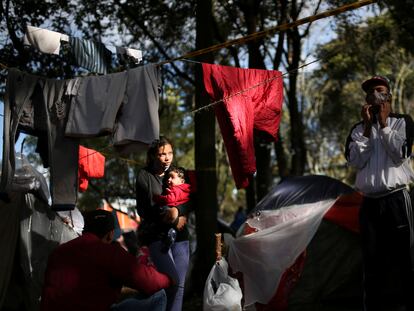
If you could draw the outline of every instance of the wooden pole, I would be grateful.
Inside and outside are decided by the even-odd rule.
[[[216,245],[215,249],[216,257],[216,262],[220,261],[222,257],[222,250],[221,233],[216,233],[215,236],[216,241],[215,245]]]

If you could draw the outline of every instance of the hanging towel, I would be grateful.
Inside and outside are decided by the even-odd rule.
[[[127,59],[126,60],[127,57],[132,58],[135,63],[140,63],[142,60],[142,52],[141,50],[133,49],[122,47],[116,47],[116,52],[120,58],[121,60],[126,61]]]
[[[256,171],[254,143],[254,132],[265,133],[268,138],[276,141],[281,116],[283,97],[283,84],[281,76],[281,72],[272,70],[250,69],[245,69],[226,66],[214,65],[203,63],[203,70],[204,84],[207,92],[213,101],[220,100],[240,92],[241,93],[233,96],[214,106],[215,113],[219,124],[229,158],[230,164],[237,188],[244,188],[248,186],[249,180]]]
[[[60,49],[60,43],[62,34],[60,33],[36,27],[31,26],[27,26],[27,31],[24,37],[24,45],[32,45],[43,53],[59,55]]]
[[[92,72],[103,74],[106,74],[111,62],[111,52],[106,48],[104,44],[88,40],[85,40],[73,37],[69,37],[70,48],[72,53],[73,54],[78,65]]]
[[[79,168],[78,172],[79,184],[79,192],[85,192],[88,187],[88,183],[89,179],[94,178],[102,178],[104,175],[105,161],[105,157],[99,152],[92,149],[86,148],[80,145],[79,148]]]

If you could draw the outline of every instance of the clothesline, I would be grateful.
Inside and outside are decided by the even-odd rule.
[[[234,45],[239,45],[268,35],[275,32],[288,30],[288,29],[297,27],[301,25],[313,22],[320,19],[328,17],[337,15],[341,13],[359,8],[367,5],[372,4],[377,2],[377,0],[362,0],[349,4],[343,5],[338,8],[330,10],[314,15],[310,16],[291,22],[280,25],[258,32],[253,33],[239,38],[221,43],[185,54],[184,55],[157,63],[156,65],[163,65],[172,62],[180,60],[184,58],[191,58],[212,52]]]
[[[214,102],[202,107],[189,112],[187,113],[193,114],[197,113],[205,109],[207,109],[233,97],[244,93],[255,88],[270,82],[278,78],[281,78],[289,74],[299,70],[303,68],[319,61],[324,58],[320,58],[307,63],[306,63],[294,69],[289,70],[282,74],[263,81],[248,88],[241,90],[222,99]],[[199,64],[203,64],[200,62],[185,59],[181,59],[178,61],[185,61]],[[8,67],[1,63],[0,64],[3,68],[8,69]]]
[[[173,62],[187,58],[192,58],[204,54],[216,51],[233,45],[237,45],[245,43],[268,35],[275,32],[283,31],[324,18],[337,15],[341,13],[359,8],[377,2],[377,0],[362,0],[349,4],[343,5],[338,8],[330,10],[314,15],[310,16],[297,20],[293,22],[287,23],[280,25],[258,32],[253,33],[243,37],[221,43],[202,49],[190,52],[184,55],[157,63],[154,65],[158,66]]]
[[[280,25],[258,32],[253,33],[243,37],[237,39],[231,40],[218,44],[202,49],[194,51],[172,59],[164,61],[154,64],[158,66],[176,61],[182,60],[188,58],[192,58],[204,54],[216,51],[223,48],[234,45],[238,45],[253,40],[260,38],[275,32],[288,30],[288,29],[292,28],[324,18],[337,15],[341,13],[359,8],[377,2],[377,0],[362,0],[349,4],[343,5],[338,8],[330,10],[314,15],[303,18],[293,22],[287,23]],[[0,63],[2,67],[7,69],[8,67]]]
[[[263,81],[250,87],[230,95],[222,99],[200,108],[190,112],[190,113],[194,114],[202,110],[207,109],[216,105],[235,96],[239,95],[260,86],[270,82],[276,79],[281,78],[286,75],[305,67],[321,60],[323,58],[319,58],[296,68],[286,72],[282,74]],[[96,150],[87,155],[83,157],[79,158],[79,160],[93,155],[99,152],[107,156],[112,156],[102,151],[111,148],[115,145],[109,145],[99,150]],[[119,160],[127,162],[133,164],[142,164],[134,160],[120,157],[115,157]],[[203,64],[200,62],[190,60],[192,62],[199,64]],[[184,59],[181,61],[189,61]]]
[[[108,44],[107,43],[103,43],[99,41],[88,39],[88,41],[90,41],[103,44],[107,47],[114,47],[112,48],[124,47],[124,46]],[[45,28],[37,27],[35,27],[39,29],[26,30],[26,33],[33,33],[44,30],[51,31]],[[61,41],[68,42],[69,42],[69,37],[72,37],[64,33],[56,32],[61,34],[63,38],[61,38]],[[135,48],[128,47],[128,49],[136,50],[138,51],[142,51],[142,50]],[[57,31],[52,31],[55,32]]]
[[[215,51],[233,45],[245,43],[252,40],[266,36],[273,32],[282,31],[292,28],[324,18],[335,15],[377,2],[377,0],[362,0],[350,4],[344,5],[338,8],[330,10],[292,22],[280,25],[236,39],[227,41],[223,43],[217,44],[206,48],[191,52],[181,56],[168,60],[157,63],[158,66],[172,62],[182,60],[197,63],[196,61],[191,61],[186,58],[190,58]],[[190,112],[191,115],[214,106],[228,99],[246,92],[254,88],[269,82],[280,77],[280,78],[290,73],[298,70],[318,61],[318,59],[291,70],[281,75],[268,80],[244,90],[238,92],[220,100],[214,102]],[[8,67],[1,64],[4,69]]]
[[[291,70],[276,76],[262,81],[245,89],[239,91],[235,93],[202,107],[189,112],[189,114],[194,114],[199,112],[205,109],[208,109],[235,96],[237,96],[255,88],[270,82],[276,79],[281,78],[287,75],[300,69],[310,65],[323,59],[328,57],[327,55],[323,58],[316,59],[308,63],[302,65],[297,68]],[[104,148],[91,153],[85,157],[91,156],[96,153],[99,152],[105,155],[112,156],[103,152],[101,152],[107,149],[113,147],[113,145],[108,146]],[[117,157],[117,159],[133,164],[142,164],[130,159],[125,158]],[[179,61],[187,61],[195,63],[199,65],[203,63],[199,62],[190,60],[182,59]],[[6,65],[0,63],[3,68],[9,69]],[[336,51],[334,51],[329,54],[335,53],[336,55]]]
[[[305,67],[317,62],[321,60],[323,58],[319,58],[308,63],[302,65],[296,68],[276,76],[269,79],[264,80],[261,82],[251,86],[251,87],[241,90],[235,93],[221,99],[213,102],[209,104],[194,110],[188,113],[194,114],[199,112],[205,109],[208,109],[235,96],[242,94],[251,90],[255,88],[263,85],[279,78],[281,78],[289,74],[299,70]]]

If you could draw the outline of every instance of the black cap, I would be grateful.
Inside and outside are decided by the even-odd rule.
[[[371,87],[375,85],[382,85],[386,86],[390,91],[390,86],[389,81],[386,77],[382,76],[376,75],[365,81],[361,84],[362,89],[366,92],[368,92]]]
[[[85,224],[83,232],[88,232],[96,234],[97,236],[101,238],[107,233],[114,229],[114,217],[112,213],[108,211],[99,209],[92,211],[85,214]]]

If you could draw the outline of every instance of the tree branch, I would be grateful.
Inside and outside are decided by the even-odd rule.
[[[301,39],[307,36],[308,36],[310,29],[310,28],[313,23],[311,21],[307,26],[305,30],[300,36]],[[320,7],[322,0],[319,0],[317,5],[313,13],[313,15],[316,15]]]
[[[219,42],[224,42],[225,40],[221,33],[220,32],[217,21],[213,15],[213,21],[214,33]],[[234,46],[233,46],[228,47],[228,48],[235,62],[235,66],[238,67],[240,67],[240,63],[237,50]]]
[[[284,31],[280,32],[279,33],[279,37],[276,49],[276,51],[273,63],[273,67],[275,70],[279,68],[282,60],[283,50],[284,50],[283,45],[284,45],[285,33]],[[283,24],[287,22],[287,2],[286,0],[282,0],[281,3],[280,15],[281,17],[279,23],[279,24]]]
[[[26,58],[27,53],[25,52],[24,47],[22,42],[17,36],[14,30],[14,28],[10,19],[10,0],[7,0],[5,4],[4,14],[7,27],[10,38],[12,42],[13,46],[17,51],[22,63],[27,63],[26,62],[27,56]],[[3,5],[2,7],[2,12],[3,10]]]
[[[136,15],[132,13],[130,8],[125,4],[122,4],[118,2],[120,1],[116,1],[120,6],[128,17],[132,19],[141,29],[144,33],[147,37],[148,36],[163,56],[168,60],[173,58],[168,55],[168,54],[166,50],[162,47],[161,43],[152,35],[145,25],[144,22],[137,18],[136,19]],[[172,62],[170,64],[173,68],[177,74],[179,76],[183,78],[189,82],[193,85],[195,85],[195,81],[188,75],[183,72]]]

